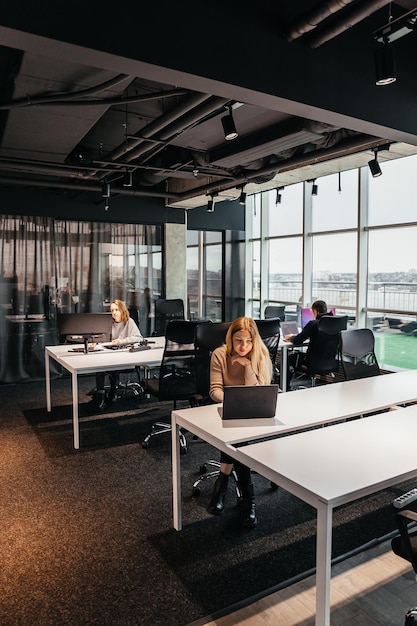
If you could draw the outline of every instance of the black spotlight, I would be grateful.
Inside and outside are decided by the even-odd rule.
[[[127,169],[126,168],[123,179],[123,187],[132,187],[133,182],[132,179],[132,171],[130,171]]]
[[[317,196],[318,194],[318,186],[315,181],[313,181],[311,195],[313,196]]]
[[[239,199],[239,204],[244,205],[246,204],[246,195],[247,195],[242,188]]]
[[[207,206],[207,212],[214,212],[215,210],[215,205],[214,198],[212,195],[208,201]]]
[[[375,67],[376,85],[386,85],[396,82],[396,76],[394,51],[391,45],[387,44],[382,44],[375,49]]]
[[[372,175],[374,178],[382,175],[382,172],[379,164],[377,158],[377,150],[375,150],[374,153],[375,157],[371,160],[368,163],[368,165]]]
[[[110,183],[106,182],[103,182],[102,185],[102,197],[105,198],[109,198],[110,196]]]
[[[234,122],[231,108],[229,108],[229,113],[221,118],[225,139],[228,141],[236,139],[238,137],[238,133]]]
[[[282,199],[282,194],[281,192],[283,188],[277,188],[276,193],[276,199],[275,203],[276,205],[281,203]]]

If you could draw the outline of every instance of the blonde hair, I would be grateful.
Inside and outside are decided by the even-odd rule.
[[[256,323],[252,318],[246,317],[239,317],[232,322],[227,332],[225,341],[226,347],[226,353],[230,355],[233,351],[233,336],[236,332],[243,331],[248,331],[252,339],[252,348],[250,352],[247,356],[250,360],[254,372],[261,384],[270,384],[272,377],[272,364],[269,352],[261,338]]]
[[[126,322],[130,317],[129,311],[128,310],[125,304],[122,300],[116,299],[115,299],[110,303],[116,305],[119,310],[121,313],[121,322]]]

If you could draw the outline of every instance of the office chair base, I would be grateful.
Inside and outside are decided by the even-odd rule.
[[[152,424],[151,431],[144,439],[141,444],[142,448],[147,449],[150,441],[154,436],[160,435],[172,432],[171,424],[159,422],[154,422],[156,423]],[[184,433],[180,428],[179,434],[180,454],[186,454],[188,449],[187,445],[187,441]]]
[[[193,484],[192,489],[192,493],[193,497],[198,497],[201,492],[200,485],[205,481],[211,479],[217,479],[220,473],[220,462],[210,459],[205,463],[200,466],[200,475],[197,480]],[[234,469],[233,469],[230,476],[233,478],[235,487],[236,495],[240,502],[242,498],[242,494],[240,489],[238,485],[238,480],[237,475]],[[215,468],[213,471],[207,472],[208,465]]]

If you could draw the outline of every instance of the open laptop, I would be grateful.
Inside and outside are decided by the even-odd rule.
[[[255,419],[275,417],[277,407],[278,385],[272,384],[270,385],[244,386],[230,386],[224,387],[224,392],[223,407],[219,408],[219,412],[223,420]]]
[[[297,335],[299,332],[298,326],[296,321],[287,321],[285,322],[281,322],[280,326],[281,332],[281,337],[283,338],[288,335]]]

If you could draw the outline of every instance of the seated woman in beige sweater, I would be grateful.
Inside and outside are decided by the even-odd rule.
[[[256,324],[253,319],[246,317],[239,317],[231,324],[227,332],[225,345],[218,348],[212,353],[210,368],[210,398],[216,402],[223,402],[224,386],[245,385],[257,385],[270,384],[272,376],[272,365],[269,353],[260,336]],[[238,479],[238,483],[242,493],[241,522],[246,527],[254,527],[257,522],[254,499],[254,491],[249,468],[234,460],[221,451],[220,459],[221,465],[220,474],[216,481],[210,503],[207,510],[212,514],[220,515],[223,511],[229,476],[234,466]]]

